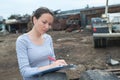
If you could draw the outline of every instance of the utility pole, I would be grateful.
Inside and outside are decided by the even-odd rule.
[[[105,13],[106,17],[108,14],[108,0],[106,0],[106,2]]]

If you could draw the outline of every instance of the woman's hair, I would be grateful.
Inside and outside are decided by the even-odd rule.
[[[36,17],[36,19],[39,19],[39,16],[40,18],[42,14],[47,13],[52,14],[50,15],[54,16],[53,12],[47,8],[45,7],[41,7],[39,8],[35,11],[33,11],[32,20],[33,23],[33,17]]]

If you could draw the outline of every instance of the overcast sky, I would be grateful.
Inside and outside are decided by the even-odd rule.
[[[76,9],[80,9],[86,7],[88,3],[89,7],[102,6],[104,6],[106,4],[106,0],[1,0],[0,3],[0,16],[3,16],[3,18],[7,19],[10,15],[15,14],[21,14],[19,15],[29,14],[31,15],[33,11],[39,7],[44,6],[44,7],[48,7],[50,9],[54,10],[61,9],[61,11]],[[109,5],[118,4],[120,4],[120,0],[109,0]]]

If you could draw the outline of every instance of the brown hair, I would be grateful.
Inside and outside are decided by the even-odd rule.
[[[45,7],[41,7],[39,8],[35,11],[33,11],[32,20],[33,23],[33,17],[36,17],[36,19],[39,19],[39,16],[40,18],[42,14],[47,13],[52,14],[50,15],[54,16],[53,12],[47,8]]]

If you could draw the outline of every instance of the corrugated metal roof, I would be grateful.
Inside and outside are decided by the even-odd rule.
[[[15,19],[10,19],[5,21],[6,24],[16,23],[19,22]]]
[[[62,11],[56,15],[62,15],[60,16],[65,15],[69,15],[73,14],[71,15],[76,14],[80,14],[80,10],[82,9],[74,9],[76,10],[72,10]]]

